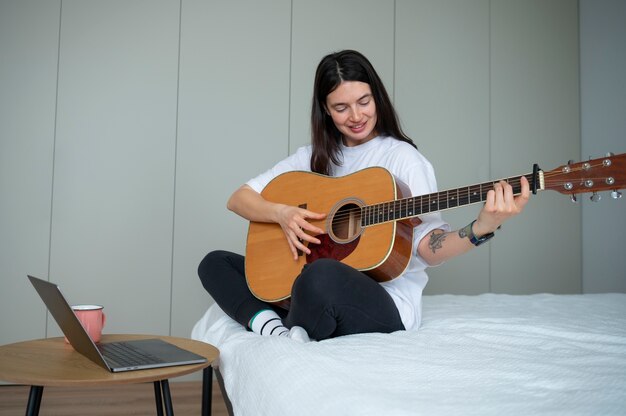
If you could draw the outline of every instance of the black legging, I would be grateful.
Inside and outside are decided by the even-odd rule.
[[[246,283],[243,256],[225,251],[215,251],[206,255],[199,266],[198,273],[204,287],[225,313],[245,327],[253,316],[261,310],[272,308],[283,318],[283,322],[287,327],[300,326],[306,330],[311,338],[319,340],[356,333],[381,332],[387,333],[404,329],[397,309],[391,297],[379,284],[358,270],[332,259],[321,259],[305,266],[293,285],[291,295],[291,305],[288,312],[272,304],[266,303],[256,298],[250,291]]]

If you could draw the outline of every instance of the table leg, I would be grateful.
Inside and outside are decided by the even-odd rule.
[[[156,381],[152,384],[154,384],[155,400],[157,411],[157,416],[163,416],[163,404],[161,392],[161,383],[160,381]]]
[[[35,416],[39,414],[40,405],[43,392],[43,386],[31,386],[27,407],[26,414],[28,416]]]
[[[213,373],[211,365],[203,370],[202,396],[202,405],[201,416],[211,416],[212,394],[212,385],[213,387],[212,376]]]
[[[171,397],[169,386],[169,383],[167,379],[161,381],[162,388],[163,392],[163,396],[166,414],[168,416],[172,416],[174,415]]]

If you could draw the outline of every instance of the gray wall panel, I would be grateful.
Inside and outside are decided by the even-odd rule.
[[[440,190],[452,189],[486,181],[490,172],[489,149],[489,1],[471,2],[462,1],[442,2],[433,0],[417,1],[398,1],[396,15],[396,104],[403,126],[422,152],[434,166]],[[430,279],[426,293],[481,293],[489,290],[489,250],[476,250],[428,271]],[[476,217],[479,207],[473,206],[443,212],[444,217],[454,229],[462,227]]]
[[[626,2],[619,0],[581,0],[581,113],[582,153],[583,157],[600,157],[608,152],[626,153],[626,48],[624,47],[626,39]],[[583,290],[590,293],[613,291],[626,292],[626,262],[624,237],[626,233],[626,198],[611,201],[609,193],[602,193],[602,200],[598,203],[592,203],[586,198],[582,198],[583,220]]]
[[[0,5],[0,131],[0,344],[42,336],[45,332],[46,316],[45,308],[26,278],[27,273],[47,279],[48,264],[56,89],[56,78],[60,5],[59,1],[42,2],[30,1],[17,2],[3,1]]]
[[[188,336],[194,323],[212,301],[201,285],[197,275],[198,263],[208,251],[226,249],[243,254],[248,222],[226,210],[226,202],[231,193],[243,183],[287,155],[289,96],[290,1],[283,0],[260,3],[252,0],[245,2],[184,2],[182,15],[180,94],[176,190],[176,230],[174,238],[174,254],[172,332],[176,335]],[[241,13],[242,6],[247,12]]]
[[[492,174],[499,177],[532,172],[532,162],[538,162],[543,169],[555,168],[570,159],[580,159],[578,50],[578,3],[567,0],[546,2],[509,0],[491,3],[491,146]],[[524,216],[507,223],[498,234],[498,241],[492,245],[492,275],[499,278],[492,281],[491,289],[496,292],[514,293],[549,292],[576,293],[581,291],[581,267],[580,208],[570,204],[568,198],[550,192],[532,199]]]
[[[63,2],[59,78],[59,92],[53,206],[51,263],[50,278],[63,286],[71,303],[102,303],[108,316],[106,332],[140,332],[168,334],[170,330],[170,291],[173,216],[177,70],[179,19],[179,2],[170,0],[156,2],[134,0],[123,4],[95,1]]]

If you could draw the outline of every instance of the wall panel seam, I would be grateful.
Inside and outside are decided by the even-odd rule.
[[[287,118],[287,142],[286,140],[287,147],[286,152],[288,156],[291,152],[290,153],[291,145],[291,106],[292,86],[293,72],[292,74],[293,66],[293,27],[294,11],[293,0],[290,0],[290,16],[289,29],[290,33],[289,48],[289,66],[288,73],[289,71],[288,86],[288,94],[287,101],[288,99]]]
[[[50,186],[50,200],[49,219],[48,242],[48,259],[46,280],[50,280],[52,245],[53,219],[54,201],[55,175],[56,144],[57,140],[58,107],[59,97],[59,89],[61,45],[62,16],[63,12],[63,0],[60,0],[59,5],[58,27],[57,48],[57,55],[55,89],[54,118],[53,131],[52,156]],[[48,336],[48,325],[50,313],[46,308],[46,314],[44,334],[47,339]]]
[[[582,93],[581,70],[582,66],[581,53],[581,47],[582,43],[581,36],[581,13],[580,0],[577,0],[575,5],[577,16],[577,21],[578,59],[578,136],[580,155],[582,157],[583,142],[582,131]],[[579,261],[579,270],[581,271],[579,277],[579,293],[585,293],[584,288],[584,241],[584,228],[583,224],[584,218],[583,214],[584,204],[579,211],[580,237],[579,254],[580,252]]]
[[[492,65],[492,27],[491,0],[488,0],[488,4],[487,17],[488,25],[487,29],[488,33],[488,66],[488,97],[488,118],[487,122],[488,128],[488,148],[490,149],[488,159],[488,172],[489,178],[493,178],[492,165],[492,148],[493,150],[492,141]],[[492,275],[493,271],[492,256],[493,250],[489,244],[488,253],[488,291],[493,292]]]
[[[397,54],[397,44],[396,40],[397,36],[397,0],[394,0],[393,5],[393,36],[392,43],[393,41],[392,50],[392,60],[393,64],[392,77],[392,98],[395,107],[396,87],[396,80],[397,62],[396,58]]]
[[[169,323],[168,334],[172,336],[173,295],[174,289],[174,270],[175,248],[176,222],[176,207],[177,185],[178,140],[179,124],[180,80],[181,45],[182,33],[182,6],[183,0],[179,0],[178,33],[177,60],[176,87],[175,123],[174,140],[174,154],[173,179],[172,218],[171,243],[170,273],[169,310]]]

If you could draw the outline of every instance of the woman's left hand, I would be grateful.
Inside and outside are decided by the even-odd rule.
[[[504,181],[494,184],[494,189],[488,192],[485,204],[480,212],[476,221],[473,226],[473,231],[476,236],[481,236],[495,231],[503,223],[510,218],[517,215],[522,212],[529,199],[530,194],[529,183],[525,176],[521,176],[521,193],[514,197],[512,186]]]

